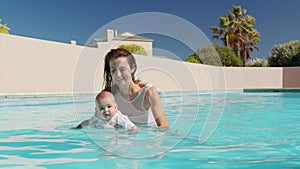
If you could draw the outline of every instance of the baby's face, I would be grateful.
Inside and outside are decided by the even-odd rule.
[[[117,106],[114,100],[110,97],[105,97],[107,98],[102,98],[101,101],[96,103],[96,115],[102,119],[106,121],[112,120],[110,119],[116,114],[117,110]]]

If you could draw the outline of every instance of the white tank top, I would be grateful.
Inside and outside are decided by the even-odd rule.
[[[154,85],[150,84],[146,84],[141,90],[139,94],[134,98],[132,100],[128,100],[124,99],[122,95],[120,93],[118,88],[117,87],[113,87],[112,90],[113,95],[114,93],[115,100],[118,105],[118,109],[125,115],[127,115],[129,119],[135,123],[148,124],[148,125],[151,124],[151,125],[155,124],[155,122],[151,109],[147,110],[144,107],[144,100],[147,90]]]

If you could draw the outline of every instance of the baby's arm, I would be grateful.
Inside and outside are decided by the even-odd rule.
[[[120,112],[119,117],[117,121],[117,123],[123,127],[127,130],[131,130],[136,131],[138,129],[136,125],[127,117],[129,116],[124,115],[121,113]]]
[[[80,129],[89,125],[89,120],[91,119],[86,119],[88,120],[85,120],[79,124],[76,128],[76,129]]]
[[[125,124],[124,125],[127,130],[131,130],[136,131],[138,129],[136,125],[131,121],[129,119],[126,115],[125,118],[126,116]]]
[[[124,126],[126,130],[131,130],[136,131],[138,129],[136,125],[127,118],[129,120],[125,121],[125,122]]]

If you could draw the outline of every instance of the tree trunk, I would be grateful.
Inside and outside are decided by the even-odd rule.
[[[246,51],[245,48],[242,52],[242,57],[243,67],[247,66],[246,65]]]

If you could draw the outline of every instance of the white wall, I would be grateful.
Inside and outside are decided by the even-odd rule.
[[[91,92],[101,90],[102,84],[103,58],[107,50],[103,50],[61,43],[11,35],[0,34],[0,94],[13,93],[50,93],[73,92]],[[143,81],[149,82],[155,84],[159,90],[203,90],[226,89],[259,88],[282,88],[282,68],[253,68],[217,67],[190,63],[161,58],[142,56],[136,56],[138,67],[136,76]]]

